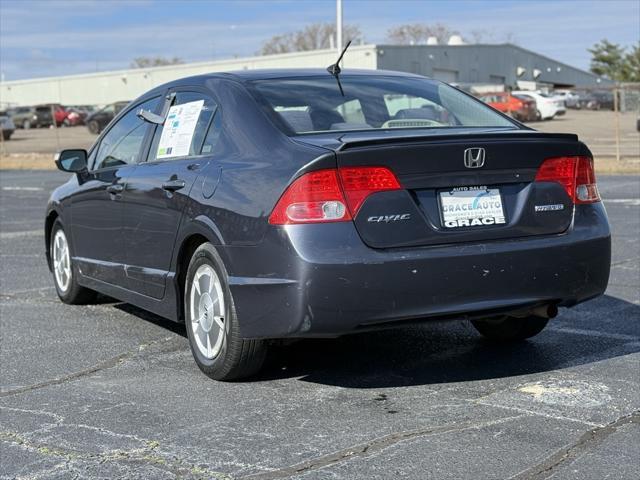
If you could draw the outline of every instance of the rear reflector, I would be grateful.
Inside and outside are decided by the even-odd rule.
[[[269,218],[269,223],[275,225],[348,221],[355,216],[366,198],[373,193],[383,191],[401,189],[399,182],[391,171],[383,167],[350,167],[338,169],[325,169],[307,173],[295,180],[287,189],[277,203]]]
[[[559,157],[546,159],[540,167],[536,175],[535,182],[553,182],[561,184],[574,204],[591,203],[600,201],[595,178],[592,158],[579,156],[581,157]]]

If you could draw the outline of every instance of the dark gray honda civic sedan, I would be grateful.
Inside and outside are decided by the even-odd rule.
[[[542,133],[532,130],[449,85],[420,76],[380,71],[345,71],[340,74],[319,69],[254,71],[212,74],[182,79],[153,89],[128,105],[105,129],[90,150],[64,150],[55,159],[60,169],[74,174],[53,192],[46,213],[45,229],[47,257],[59,297],[66,303],[90,303],[97,291],[185,324],[196,364],[211,378],[225,380],[247,377],[260,369],[272,339],[338,335],[437,319],[468,318],[483,336],[496,341],[518,341],[537,335],[561,307],[569,307],[602,294],[607,286],[610,261],[610,229],[596,186],[591,152],[575,135]]]

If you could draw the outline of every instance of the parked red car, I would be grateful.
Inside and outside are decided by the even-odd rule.
[[[479,98],[486,103],[497,110],[513,117],[517,120],[525,122],[536,120],[536,105],[535,101],[512,95],[506,92],[495,92],[497,93],[482,94]]]
[[[67,109],[67,115],[63,122],[63,126],[71,126],[84,125],[86,116],[87,117],[88,113],[72,107]]]
[[[58,127],[62,126],[64,122],[68,115],[68,111],[62,105],[58,104],[53,104],[49,106],[53,107],[52,108],[54,113],[54,117],[57,128]]]

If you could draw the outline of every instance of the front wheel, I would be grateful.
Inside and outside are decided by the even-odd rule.
[[[521,341],[541,333],[548,323],[548,319],[534,316],[530,316],[525,318],[503,317],[489,319],[477,320],[473,320],[472,323],[475,328],[481,335],[490,340],[501,342],[510,342]]]
[[[100,128],[98,122],[94,120],[95,121],[90,121],[88,124],[88,129],[92,134],[96,134],[96,135],[100,133]]]
[[[64,303],[71,304],[84,304],[92,302],[95,298],[95,292],[79,285],[76,280],[69,243],[66,234],[60,221],[56,220],[51,232],[50,249],[51,263],[54,279],[55,288],[59,297]]]
[[[240,338],[238,319],[228,285],[226,271],[220,258],[211,243],[205,243],[198,248],[193,255],[189,265],[186,277],[184,299],[186,328],[193,356],[199,368],[209,377],[216,380],[235,380],[251,376],[260,370],[266,357],[266,343],[262,340],[248,340]]]

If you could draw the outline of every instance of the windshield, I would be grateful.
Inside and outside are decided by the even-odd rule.
[[[344,93],[343,97],[334,76],[321,77],[291,78],[253,81],[254,91],[260,103],[279,118],[279,123],[296,134],[330,131],[348,131],[355,130],[413,128],[498,127],[518,128],[514,123],[477,100],[443,83],[427,79],[406,77],[362,76],[341,75],[340,80]]]

